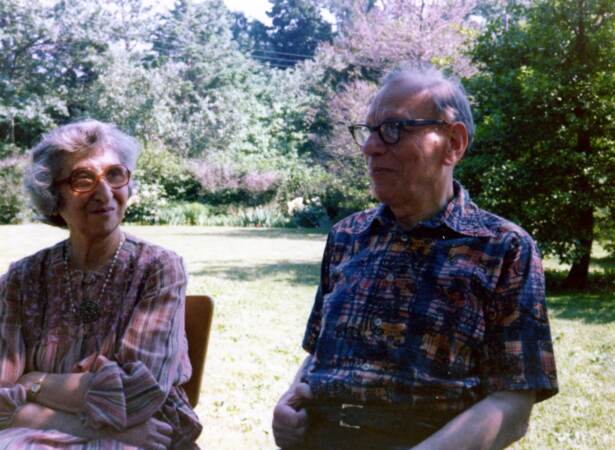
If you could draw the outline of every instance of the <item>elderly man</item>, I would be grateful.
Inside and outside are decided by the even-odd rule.
[[[374,195],[381,203],[378,207],[351,215],[334,226],[329,234],[322,263],[321,280],[303,342],[308,355],[289,390],[280,398],[272,416],[275,441],[282,448],[335,450],[352,449],[501,449],[524,436],[533,404],[557,393],[557,380],[544,295],[544,277],[539,253],[532,238],[519,226],[477,207],[452,175],[470,143],[474,127],[469,103],[461,84],[436,70],[406,67],[389,75],[371,102],[365,124],[353,124],[349,129],[366,159]]]

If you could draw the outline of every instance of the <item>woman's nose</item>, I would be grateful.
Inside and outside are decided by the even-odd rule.
[[[107,180],[103,176],[98,183],[94,191],[94,197],[103,200],[107,200],[113,196],[112,189]]]

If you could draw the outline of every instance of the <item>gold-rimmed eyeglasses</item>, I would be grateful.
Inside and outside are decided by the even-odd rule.
[[[79,193],[86,193],[94,190],[103,178],[104,178],[111,188],[116,189],[126,186],[130,180],[131,174],[130,170],[123,165],[119,164],[106,167],[103,171],[98,173],[91,169],[85,168],[80,168],[75,170],[66,178],[57,181],[57,183],[68,183],[72,191]]]

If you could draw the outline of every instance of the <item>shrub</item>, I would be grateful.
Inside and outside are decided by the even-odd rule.
[[[274,205],[267,205],[255,207],[216,207],[195,202],[189,203],[175,203],[166,208],[161,215],[162,223],[173,225],[223,226],[245,226],[268,227],[283,227],[290,226],[290,220]]]
[[[331,225],[331,219],[328,217],[326,209],[323,207],[319,198],[312,199],[305,201],[300,196],[287,204],[288,212],[291,216],[290,225],[298,227],[309,228],[329,228]]]
[[[163,191],[164,197],[170,200],[185,201],[197,201],[201,188],[199,181],[193,173],[190,163],[183,159],[178,155],[164,148],[149,145],[145,145],[138,162],[135,177],[139,182],[145,185],[158,185]]]
[[[163,219],[165,210],[168,206],[168,200],[166,197],[164,189],[161,185],[154,183],[150,184],[144,183],[139,183],[138,189],[135,195],[131,198],[129,207],[126,212],[125,220],[128,222],[143,224],[160,224],[165,223]]]
[[[241,209],[237,215],[238,223],[235,225],[242,226],[271,227],[287,227],[289,224],[289,220],[276,206],[257,206],[257,207]]]
[[[210,206],[195,202],[191,202],[189,203],[176,203],[171,205],[163,211],[162,216],[163,222],[172,225],[197,225],[201,226],[210,224],[212,213]]]
[[[25,158],[19,157],[15,157],[2,160],[0,160],[0,223],[7,224],[18,223],[22,221],[27,214],[27,206],[22,186],[25,162]]]
[[[330,219],[334,223],[355,212],[363,210],[374,206],[376,202],[370,193],[369,185],[369,181],[365,179],[357,180],[353,183],[346,183],[342,180],[335,178],[331,178],[327,184],[321,199],[322,205]]]
[[[202,161],[195,168],[195,173],[201,185],[201,200],[211,205],[226,205],[233,204],[247,206],[255,206],[269,203],[275,196],[282,177],[276,171],[262,171],[239,169],[227,164],[215,164]]]

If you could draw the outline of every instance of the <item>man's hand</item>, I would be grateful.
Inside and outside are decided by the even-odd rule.
[[[166,450],[171,444],[172,427],[168,424],[154,418],[151,418],[146,421],[133,427],[120,432],[115,430],[108,434],[110,438],[147,450]]]
[[[293,385],[279,400],[274,410],[272,427],[276,444],[281,448],[290,448],[302,443],[307,427],[307,421],[308,417],[306,411],[303,407],[305,400],[312,400],[312,395],[309,385],[305,383],[298,383]]]

